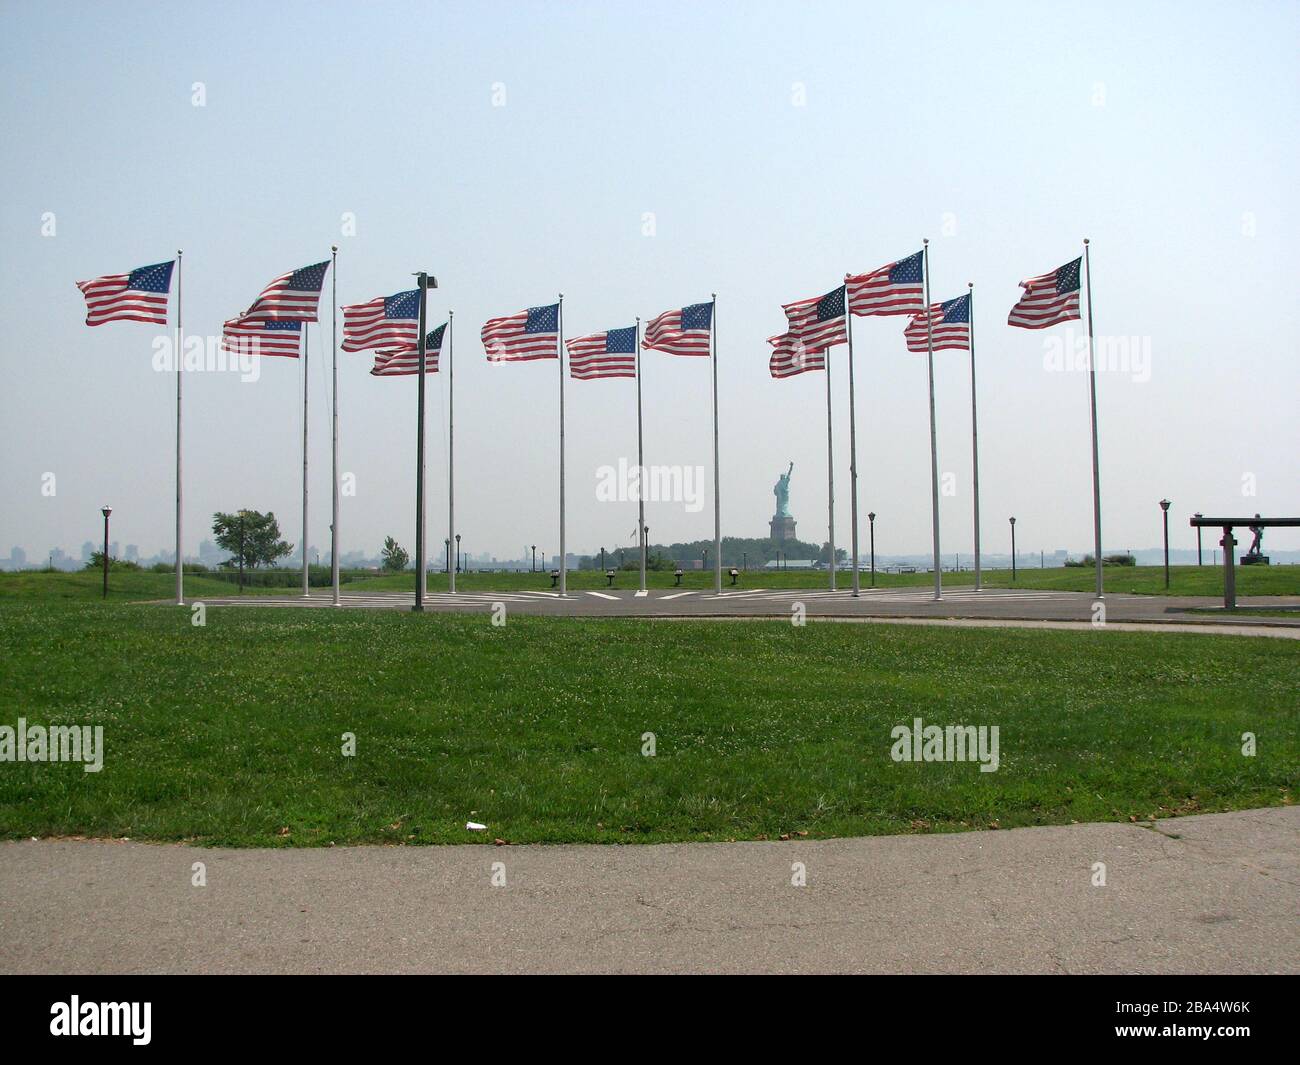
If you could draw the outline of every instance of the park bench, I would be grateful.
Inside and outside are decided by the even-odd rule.
[[[1277,518],[1265,519],[1257,515],[1252,518],[1216,518],[1197,515],[1190,519],[1190,525],[1195,528],[1222,528],[1223,537],[1220,543],[1224,550],[1224,609],[1236,609],[1236,599],[1234,559],[1233,548],[1238,544],[1232,533],[1235,527],[1243,526],[1256,531],[1255,541],[1246,557],[1252,559],[1263,558],[1259,548],[1263,528],[1286,527],[1300,527],[1300,518]]]

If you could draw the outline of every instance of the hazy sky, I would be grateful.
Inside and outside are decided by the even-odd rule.
[[[1044,366],[1069,326],[1036,333],[1004,325],[1021,279],[1065,264],[1092,238],[1097,335],[1130,338],[1138,362],[1099,375],[1104,544],[1111,550],[1159,543],[1159,498],[1170,497],[1174,546],[1193,547],[1190,512],[1300,512],[1298,245],[1296,3],[1050,3],[220,4],[4,4],[0,24],[6,194],[0,200],[0,295],[6,387],[0,395],[0,555],[19,544],[31,555],[98,537],[100,504],[114,505],[113,538],[151,553],[173,543],[174,376],[151,369],[155,326],[121,323],[88,330],[75,281],[165,260],[185,248],[185,334],[211,337],[276,274],[326,258],[338,242],[340,304],[410,288],[412,270],[436,273],[429,324],[456,310],[457,524],[468,550],[519,558],[526,543],[557,550],[557,375],[554,361],[489,367],[477,335],[484,319],[564,297],[567,335],[615,327],[718,294],[723,532],[766,536],[776,477],[794,460],[791,506],[802,539],[826,538],[825,377],[768,378],[766,337],[784,329],[780,303],[828,291],[846,271],[868,271],[932,243],[933,298],[954,298],[974,280],[985,549],[1006,551],[1006,516],[1015,513],[1022,550],[1092,549],[1087,375]],[[267,358],[256,383],[213,372],[186,375],[186,552],[195,552],[216,509],[274,509],[289,540],[300,541],[301,379],[297,361]],[[881,553],[929,549],[930,489],[925,358],[905,352],[901,317],[855,320],[861,511],[876,510]],[[387,533],[412,547],[415,378],[372,379],[369,356],[340,354],[341,469],[356,476],[357,496],[343,500],[342,549],[375,552]],[[597,467],[637,456],[633,381],[567,382],[569,550],[634,543],[635,504],[597,501]],[[646,462],[711,469],[708,362],[647,352],[644,358]],[[963,352],[936,355],[940,471],[953,474],[941,507],[944,556],[971,550],[969,369]],[[328,283],[310,361],[311,544],[329,545]],[[446,527],[445,373],[431,379],[430,538],[440,546]],[[848,546],[848,412],[845,349],[834,349],[837,543]],[[702,509],[654,502],[646,513],[653,541],[712,537],[708,481]],[[1267,535],[1277,550],[1300,546],[1297,530]]]

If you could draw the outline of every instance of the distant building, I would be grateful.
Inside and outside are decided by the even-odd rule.
[[[138,562],[139,558],[139,550],[138,545],[132,544],[128,544],[125,549],[125,553],[124,557],[126,561]]]

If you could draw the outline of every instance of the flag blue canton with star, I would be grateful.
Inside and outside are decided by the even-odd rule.
[[[294,272],[284,287],[294,291],[321,291],[325,272],[329,265],[328,261],[302,268]]]
[[[302,324],[300,320],[281,319],[279,320],[268,320],[261,323],[264,329],[271,331],[288,331],[301,332]]]
[[[1063,293],[1080,290],[1080,275],[1082,259],[1081,257],[1057,269],[1056,292]]]
[[[922,260],[923,252],[919,252],[899,261],[890,269],[889,278],[890,283],[921,283],[923,279]]]
[[[426,334],[426,350],[431,350],[440,349],[447,326],[445,322],[444,324]]]
[[[525,333],[535,333],[556,332],[558,328],[558,304],[528,308],[525,328]]]
[[[681,330],[708,329],[711,325],[713,303],[707,302],[683,307],[681,313]]]
[[[942,305],[942,322],[965,323],[970,322],[970,295],[965,295],[955,299],[946,301]]]
[[[635,352],[636,327],[626,327],[609,330],[606,335],[606,345],[605,349],[607,353],[624,353],[629,354]]]
[[[817,306],[817,321],[823,321],[843,317],[845,313],[845,286],[841,286],[819,299]]]
[[[160,292],[168,292],[170,287],[170,280],[175,261],[164,262],[135,269],[129,275],[126,288],[133,291]]]
[[[398,293],[385,298],[384,309],[384,318],[389,319],[416,319],[418,315],[418,289]]]

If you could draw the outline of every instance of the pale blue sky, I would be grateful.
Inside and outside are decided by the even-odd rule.
[[[1093,238],[1097,333],[1141,338],[1150,353],[1149,379],[1100,374],[1103,511],[1107,549],[1157,545],[1160,496],[1172,498],[1174,546],[1194,546],[1190,510],[1293,514],[1300,510],[1297,342],[1297,4],[939,3],[332,4],[4,4],[0,25],[7,195],[0,199],[0,312],[4,313],[0,549],[75,548],[96,534],[102,502],[115,506],[114,539],[153,552],[172,543],[173,378],[149,367],[154,327],[121,323],[88,330],[74,281],[162,260],[185,248],[186,335],[213,335],[276,274],[339,253],[341,304],[406,289],[421,266],[439,275],[430,322],[457,311],[458,525],[470,550],[519,557],[526,542],[556,550],[556,364],[488,367],[476,335],[483,319],[565,296],[567,334],[605,329],[718,293],[724,533],[765,535],[776,476],[795,461],[791,503],[802,539],[825,539],[826,456],[823,376],[770,381],[765,338],[783,328],[780,303],[829,290],[844,272],[872,269],[931,242],[935,299],[955,297],[975,280],[985,549],[1006,551],[1006,516],[1015,513],[1023,550],[1092,547],[1086,377],[1044,370],[1045,334],[1005,327],[1019,279],[1061,265]],[[290,541],[299,541],[300,387],[297,363],[268,359],[258,382],[195,373],[186,379],[186,552],[195,551],[215,509],[274,508]],[[865,319],[856,325],[862,513],[876,509],[881,552],[924,552],[929,546],[929,464],[924,359],[905,353],[901,319]],[[385,533],[411,543],[415,380],[370,378],[368,356],[341,355],[342,463],[359,490],[343,507],[343,550],[376,551]],[[636,457],[633,382],[569,382],[569,549],[632,542],[636,506],[596,501],[596,468]],[[707,364],[646,354],[646,462],[711,467]],[[938,355],[939,468],[955,476],[941,507],[945,557],[970,551],[969,383],[963,354]],[[329,543],[328,332],[312,345],[312,545]],[[430,538],[446,535],[442,374],[430,407]],[[848,544],[847,391],[843,349],[835,349],[838,544]],[[712,506],[650,505],[653,541],[711,537]],[[1269,534],[1275,549],[1300,547],[1300,532]],[[57,496],[40,495],[44,472],[57,474]],[[340,235],[343,213],[355,213],[357,236]],[[56,236],[42,236],[43,213],[55,214]],[[204,83],[206,106],[192,106],[193,83]]]

